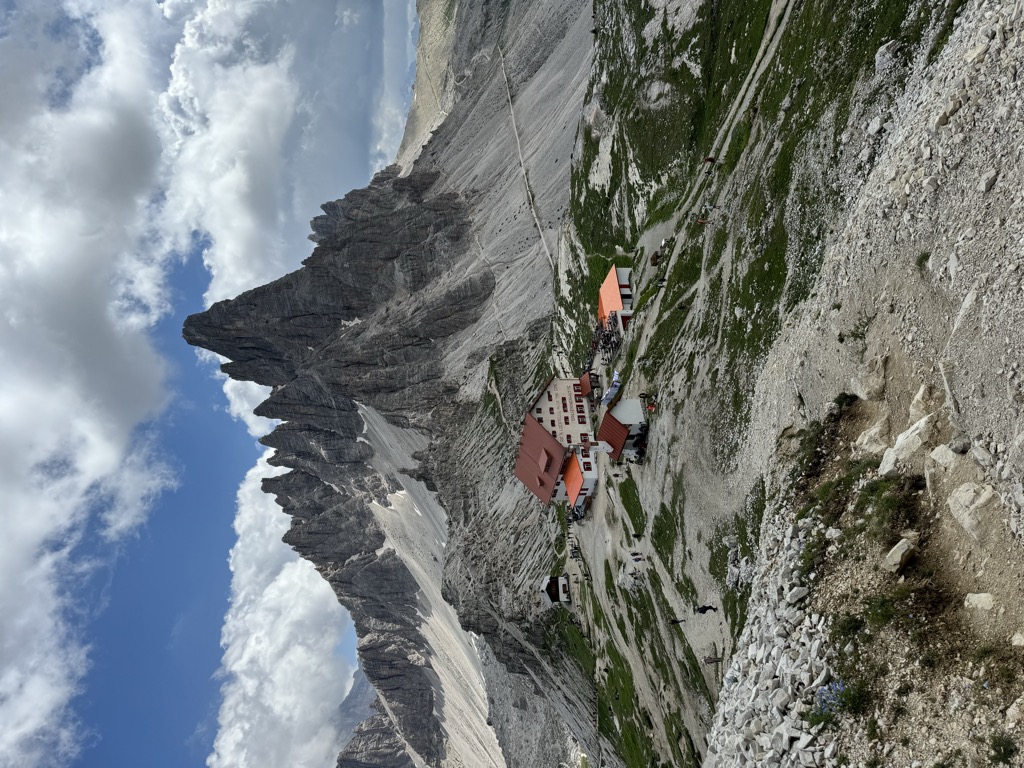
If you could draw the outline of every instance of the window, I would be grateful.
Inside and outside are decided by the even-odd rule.
[[[554,412],[555,412],[553,407],[550,407],[549,410],[549,414],[552,414],[553,416]]]
[[[549,392],[551,391],[547,392],[547,398],[549,402],[553,401],[553,396],[551,392]]]
[[[583,403],[583,399],[581,395],[576,395],[575,398],[575,402],[579,404],[579,403]]]
[[[569,411],[568,410],[568,406],[564,399],[562,403],[562,408],[563,412]]]
[[[592,470],[592,463],[587,461],[583,462],[583,470],[587,472],[593,471]]]
[[[556,426],[556,422],[552,419],[550,421],[550,425],[551,427],[555,427]]]
[[[577,418],[578,424],[582,424],[580,425],[586,424],[586,420],[585,416],[581,415],[580,414]]]
[[[584,406],[582,405],[576,405],[576,410],[578,414],[584,414]]]
[[[551,430],[551,435],[557,439],[557,434],[555,430]],[[553,423],[552,426],[554,426]]]
[[[582,448],[581,452],[581,456],[584,458],[589,458],[590,456],[590,452],[588,448]],[[581,438],[581,442],[583,442],[582,440]]]
[[[589,434],[585,433],[580,434],[580,442],[585,445],[589,443]]]
[[[573,385],[573,389],[576,394],[581,393],[581,385],[578,383]]]
[[[564,421],[565,425],[568,425],[570,420],[568,416],[566,416],[565,418],[564,416]]]

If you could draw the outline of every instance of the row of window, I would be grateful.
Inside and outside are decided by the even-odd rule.
[[[581,404],[577,404],[576,409],[577,413],[581,414],[585,413],[585,407]],[[554,407],[548,407],[548,413],[552,416],[555,412]],[[543,408],[537,407],[535,412],[539,415],[543,414]],[[566,403],[563,403],[563,412],[568,412],[568,407]]]

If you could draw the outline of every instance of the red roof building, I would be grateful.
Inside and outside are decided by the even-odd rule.
[[[550,502],[559,483],[567,451],[532,415],[526,414],[514,474],[527,488],[545,504]]]
[[[586,397],[590,395],[592,391],[591,375],[590,371],[586,371],[579,379],[580,390],[579,392],[582,396]]]
[[[589,372],[578,379],[551,379],[526,413],[514,475],[543,503],[567,501],[573,506],[591,494],[597,485],[597,465],[592,453],[594,438],[591,423],[591,406],[588,395],[590,381]]]
[[[646,445],[646,424],[643,405],[638,398],[614,401],[604,415],[597,434],[599,448],[608,452],[612,460],[619,461],[624,452],[630,455],[636,455]]]
[[[609,410],[604,416],[597,435],[598,441],[606,443],[610,449],[609,454],[614,461],[618,461],[629,437],[630,431],[628,427],[617,420]]]

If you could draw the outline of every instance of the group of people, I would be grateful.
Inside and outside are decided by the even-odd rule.
[[[592,359],[599,351],[605,359],[615,354],[621,345],[622,337],[618,332],[615,320],[615,312],[609,315],[606,323],[598,323],[595,327],[591,347],[591,355]]]

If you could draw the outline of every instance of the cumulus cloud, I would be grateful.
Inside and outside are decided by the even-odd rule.
[[[332,590],[307,561],[296,559],[280,540],[290,522],[273,500],[260,490],[261,478],[280,473],[266,464],[267,453],[248,474],[238,493],[238,508],[235,524],[238,540],[231,552],[232,587],[231,604],[221,635],[225,651],[222,674],[226,676],[214,750],[206,764],[212,768],[251,768],[255,766],[333,766],[341,747],[337,709],[351,685],[353,664],[337,652],[344,632],[351,629],[350,619],[325,621],[325,617],[338,617],[339,607]]]
[[[374,131],[374,142],[372,160],[375,170],[379,170],[394,161],[404,131],[405,119],[409,106],[415,58],[415,42],[410,34],[416,23],[414,0],[403,0],[384,4],[383,30],[385,41],[382,64],[383,73],[376,97],[373,121]]]
[[[142,329],[163,300],[159,290],[135,291],[125,277],[147,232],[149,204],[156,186],[161,144],[152,120],[159,84],[149,56],[135,41],[160,39],[159,18],[147,4],[111,2],[103,9],[62,7],[58,2],[35,2],[8,12],[0,45],[0,168],[0,365],[0,487],[4,488],[0,550],[0,708],[0,764],[9,765],[66,764],[82,743],[69,705],[87,668],[86,643],[71,616],[67,585],[83,564],[75,550],[90,519],[97,519],[111,540],[136,528],[153,497],[173,483],[173,477],[138,426],[151,422],[164,406],[164,364]]]
[[[171,81],[160,102],[169,130],[171,174],[164,225],[180,250],[196,229],[209,233],[210,244],[202,256],[213,277],[206,298],[209,303],[232,296],[295,269],[308,252],[309,221],[322,203],[365,183],[374,167],[369,152],[377,152],[377,134],[384,129],[390,134],[393,158],[405,114],[391,111],[382,123],[375,115],[401,98],[379,99],[379,94],[392,91],[385,69],[385,20],[393,6],[407,7],[407,0],[400,3],[342,2],[333,7],[320,3],[304,5],[300,14],[291,3],[247,3],[209,2],[187,18],[171,64]],[[390,35],[401,35],[396,22]]]
[[[341,196],[394,156],[400,138],[410,54],[408,31],[412,0],[340,0],[337,4],[212,0],[25,0],[0,10],[0,311],[0,485],[5,492],[0,568],[0,765],[66,765],[82,747],[72,705],[88,666],[87,627],[74,617],[68,585],[87,567],[80,545],[90,529],[114,543],[138,529],[153,501],[176,482],[159,446],[159,416],[172,394],[165,391],[166,364],[150,340],[155,321],[171,310],[168,271],[198,248],[211,275],[207,303],[237,294],[295,268],[308,253],[308,221],[323,201]],[[326,584],[279,540],[289,520],[257,489],[262,463],[240,488],[236,524],[239,540],[231,555],[233,601],[224,626],[223,699],[212,765],[333,764],[337,738],[334,710],[348,688],[351,671],[333,647],[347,620]],[[273,426],[250,411],[266,394],[253,385],[225,381],[227,405],[255,437]],[[390,53],[397,41],[405,43],[406,56]]]

